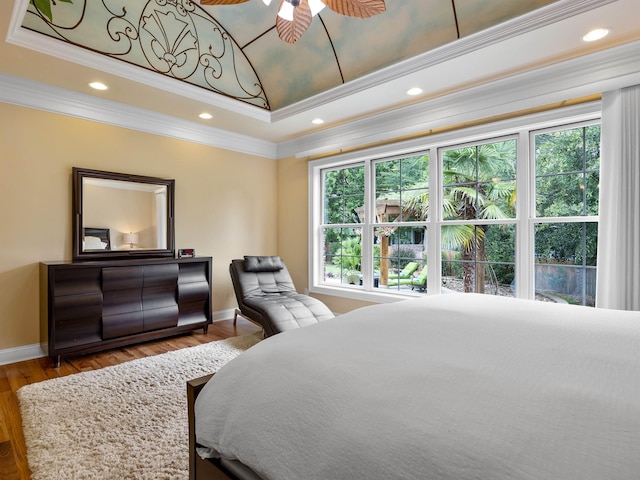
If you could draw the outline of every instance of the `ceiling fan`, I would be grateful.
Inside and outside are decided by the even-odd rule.
[[[295,43],[309,27],[314,16],[327,6],[332,10],[343,15],[358,18],[367,18],[384,12],[386,8],[384,0],[280,0],[280,5],[276,19],[276,27],[279,37],[283,40],[291,44]],[[200,5],[226,5],[243,3],[249,0],[200,0]],[[267,5],[271,4],[271,0],[262,0]]]

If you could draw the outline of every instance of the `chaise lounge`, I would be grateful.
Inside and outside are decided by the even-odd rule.
[[[334,315],[327,306],[317,299],[297,292],[285,264],[279,256],[245,256],[244,259],[233,259],[230,265],[230,273],[238,304],[234,317],[234,325],[239,314],[263,328],[266,337],[288,330],[316,323],[334,317]]]
[[[388,280],[395,279],[409,279],[419,267],[419,264],[416,262],[408,262],[405,266],[398,274],[392,274],[388,275]]]
[[[390,287],[394,286],[403,285],[411,286],[412,290],[416,288],[423,292],[426,288],[427,274],[427,268],[423,266],[423,269],[416,275],[410,278],[390,279],[386,285]]]

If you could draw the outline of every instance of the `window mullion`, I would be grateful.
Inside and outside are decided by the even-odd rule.
[[[361,239],[362,257],[361,261],[363,284],[365,290],[371,288],[368,286],[372,285],[373,273],[373,230],[370,225],[375,221],[375,188],[374,184],[375,180],[373,161],[370,159],[365,161],[364,170],[364,198],[365,220],[362,226]]]
[[[515,269],[516,289],[517,298],[534,299],[534,235],[533,222],[529,221],[535,215],[535,168],[532,160],[534,153],[528,131],[521,131],[518,136],[517,151],[517,170],[516,195],[517,201],[516,210],[517,227],[516,234],[516,265]]]
[[[308,171],[308,176],[309,182],[313,187],[309,188],[308,197],[308,215],[312,220],[308,227],[308,233],[310,241],[308,251],[308,262],[310,266],[308,274],[308,288],[310,289],[314,286],[321,283],[320,273],[322,270],[321,252],[323,231],[322,225],[325,221],[322,217],[322,207],[324,200],[324,186],[322,178],[321,169],[316,168],[310,163]]]
[[[441,293],[441,277],[442,273],[441,246],[441,237],[440,233],[442,217],[442,184],[441,180],[442,164],[439,149],[432,147],[429,152],[429,213],[427,228],[427,267],[428,271],[427,282],[427,290],[428,294],[434,294]]]

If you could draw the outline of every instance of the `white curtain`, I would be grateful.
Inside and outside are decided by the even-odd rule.
[[[602,108],[599,226],[598,238],[597,307],[627,310],[640,310],[640,85],[603,93]]]

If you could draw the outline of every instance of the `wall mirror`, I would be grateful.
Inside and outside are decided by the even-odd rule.
[[[73,261],[133,257],[174,257],[174,180],[78,168],[73,167],[73,204],[72,208],[73,230]]]

